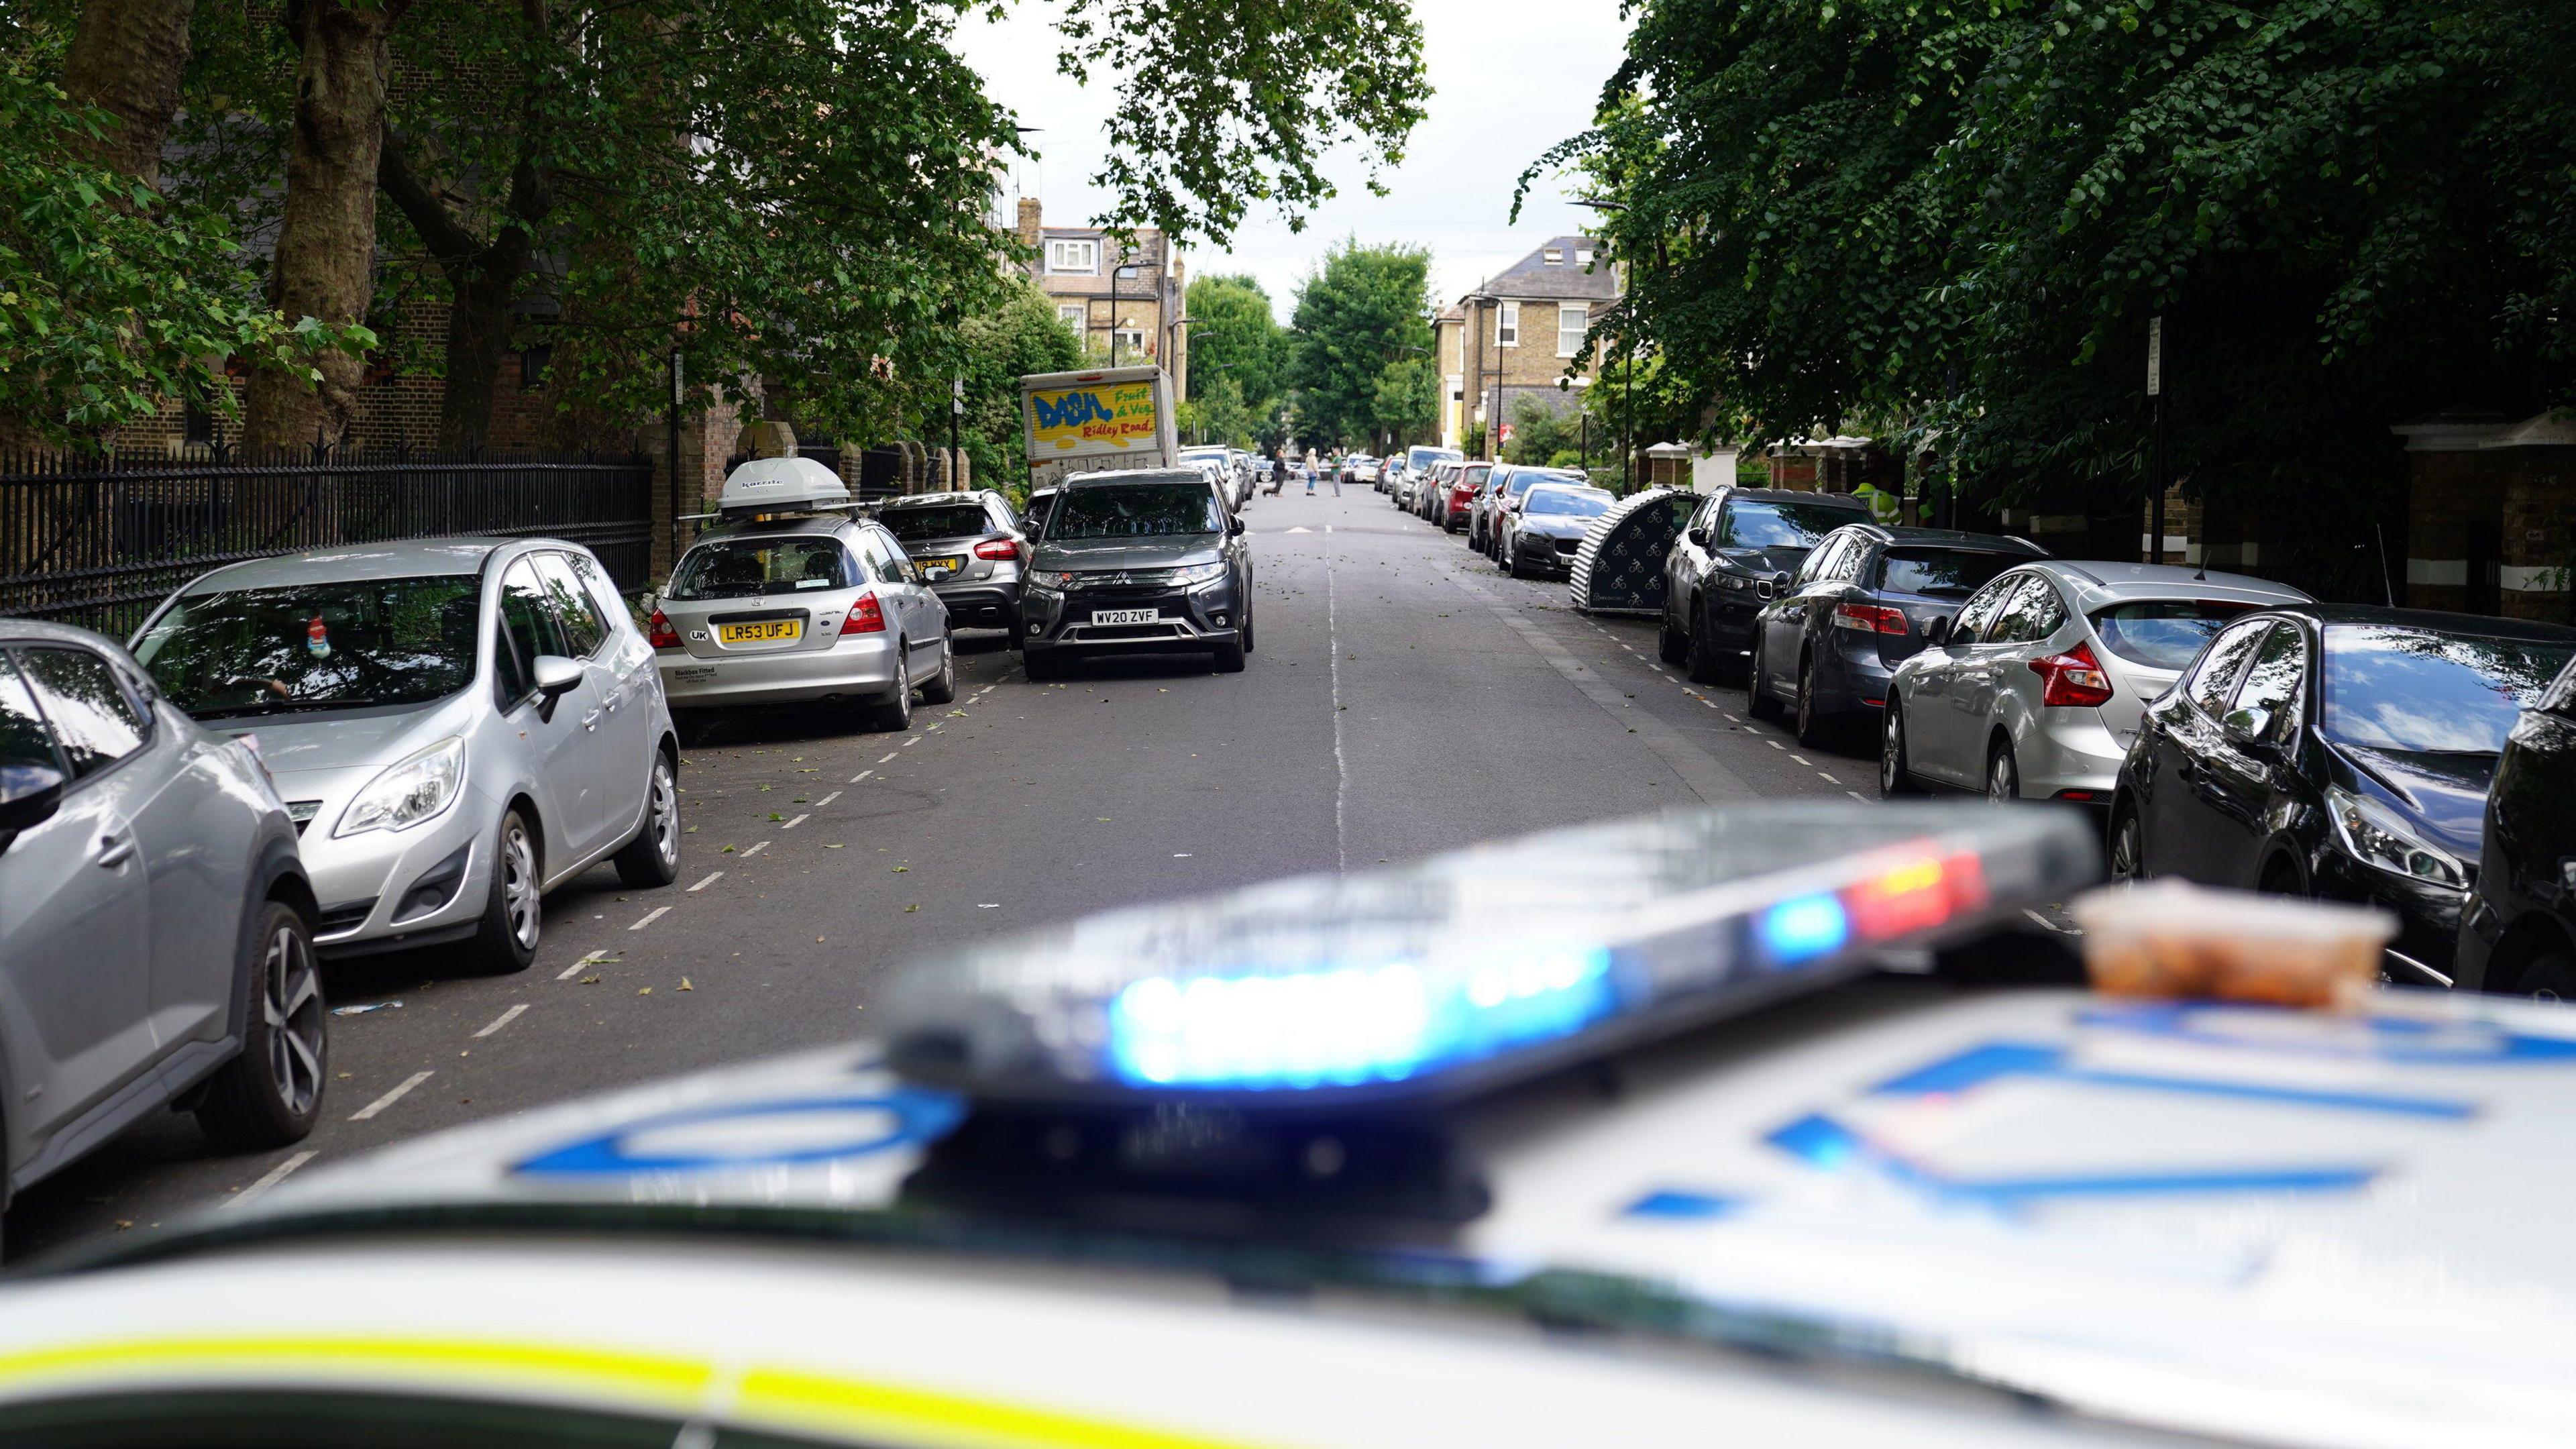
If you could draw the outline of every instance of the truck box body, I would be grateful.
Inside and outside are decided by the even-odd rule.
[[[1178,446],[1169,375],[1157,365],[1147,365],[1028,376],[1021,378],[1022,406],[1030,489],[1054,485],[1071,473],[1177,465]]]

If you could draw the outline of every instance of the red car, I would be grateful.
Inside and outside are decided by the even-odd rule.
[[[1492,470],[1491,462],[1471,462],[1463,465],[1447,480],[1438,502],[1438,514],[1434,521],[1439,522],[1446,532],[1456,533],[1467,526],[1469,504]]]

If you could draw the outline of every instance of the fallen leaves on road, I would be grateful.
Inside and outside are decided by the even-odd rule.
[[[654,989],[648,986],[640,989],[638,995],[651,995]]]
[[[721,848],[720,853],[736,853],[736,847],[732,845],[727,845]]]
[[[776,812],[772,812],[768,814],[767,819],[772,822],[780,821],[784,819],[783,814]]]
[[[908,865],[899,865],[892,868],[890,873],[907,873],[909,868]]]
[[[579,984],[587,985],[598,984],[601,980],[601,976],[597,974],[592,974],[581,978]]]
[[[684,976],[681,982],[677,988],[680,991],[693,991],[694,988],[689,978]]]
[[[919,908],[918,904],[910,904],[905,907],[905,913],[912,913],[917,912]]]
[[[839,843],[824,844],[824,849],[841,849],[845,847]]]

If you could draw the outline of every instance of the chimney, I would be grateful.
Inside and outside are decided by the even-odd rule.
[[[1041,237],[1041,203],[1037,198],[1021,197],[1017,204],[1017,235],[1020,243],[1033,251],[1039,246]]]

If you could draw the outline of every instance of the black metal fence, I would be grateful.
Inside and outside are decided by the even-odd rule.
[[[160,599],[198,573],[229,562],[347,544],[463,534],[558,537],[590,546],[624,589],[647,583],[652,541],[652,465],[649,459],[488,454],[303,450],[270,457],[147,457],[65,454],[0,457],[0,614],[71,622],[122,638]]]

